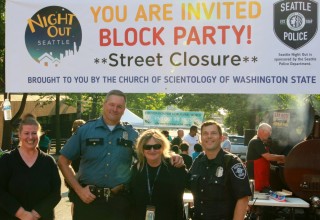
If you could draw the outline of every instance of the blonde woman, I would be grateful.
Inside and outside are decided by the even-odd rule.
[[[152,219],[181,220],[186,219],[183,208],[183,196],[187,174],[185,167],[177,168],[170,164],[170,143],[166,137],[159,130],[149,129],[141,134],[137,140],[136,149],[138,161],[133,167],[133,174],[131,184],[131,188],[133,203],[133,219],[139,220]]]

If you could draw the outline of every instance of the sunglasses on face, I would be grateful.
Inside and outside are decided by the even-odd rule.
[[[158,150],[163,146],[160,144],[149,145],[145,144],[147,145],[143,145],[143,149],[146,150],[151,150],[152,147],[154,150]]]

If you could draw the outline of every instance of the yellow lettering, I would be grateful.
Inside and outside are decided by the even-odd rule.
[[[247,3],[245,2],[237,2],[236,7],[236,18],[240,19],[244,19],[248,16],[242,14],[243,12],[246,13],[246,10],[243,6]]]
[[[91,6],[90,9],[93,15],[94,19],[94,23],[97,23],[98,21],[98,15],[101,9],[101,6],[97,7],[96,11],[94,8],[94,7]]]
[[[34,24],[38,26],[43,28],[44,26],[42,22],[42,20],[39,14],[37,14],[38,22],[35,21],[31,19],[28,19],[28,24],[31,31],[33,34],[35,31],[35,29]]]
[[[259,2],[253,1],[254,2],[249,2],[249,10],[248,15],[249,13],[249,18],[256,18],[260,17],[261,13],[261,4]]]
[[[163,17],[164,20],[167,21],[173,20],[172,14],[172,10],[171,7],[172,9],[172,4],[164,4]]]
[[[139,21],[141,18],[143,21],[147,21],[148,20],[147,17],[145,10],[143,5],[139,5],[138,9],[136,14],[135,21]]]

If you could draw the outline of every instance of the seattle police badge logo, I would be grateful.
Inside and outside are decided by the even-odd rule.
[[[317,10],[318,6],[316,1],[308,0],[281,0],[274,4],[274,31],[276,35],[284,44],[293,49],[298,49],[303,46],[310,42],[315,35],[317,31]]]
[[[236,177],[239,179],[244,179],[246,176],[246,170],[243,166],[242,163],[238,163],[234,165],[233,164],[232,168],[231,168],[234,175]]]

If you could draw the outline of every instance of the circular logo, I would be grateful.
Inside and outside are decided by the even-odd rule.
[[[58,6],[50,6],[42,9],[37,12],[30,18],[29,18],[25,33],[25,44],[30,55],[35,61],[44,66],[48,67],[52,66],[56,67],[71,58],[78,53],[81,45],[82,37],[82,33],[80,24],[76,16],[71,12],[65,8]]]
[[[304,15],[298,12],[293,12],[295,13],[291,13],[287,18],[287,25],[290,30],[294,31],[298,31],[305,27],[305,19]]]

